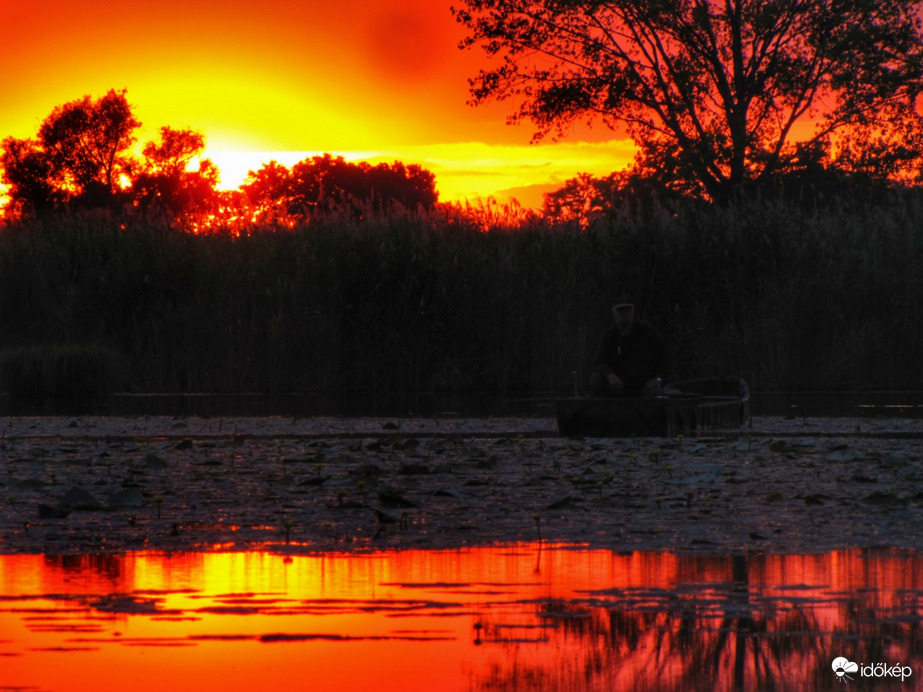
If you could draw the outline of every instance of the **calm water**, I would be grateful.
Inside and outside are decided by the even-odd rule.
[[[847,551],[813,555],[712,557],[602,551],[530,544],[451,551],[396,551],[355,555],[287,556],[264,552],[136,553],[119,556],[1,556],[0,565],[0,688],[35,692],[185,690],[428,690],[685,690],[920,689],[923,676],[923,557],[908,553]],[[905,681],[870,677],[876,663],[911,671]],[[838,677],[831,663],[840,656],[857,665]]]

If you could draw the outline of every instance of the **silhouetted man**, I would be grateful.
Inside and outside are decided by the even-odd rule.
[[[593,396],[656,396],[662,394],[663,380],[670,368],[670,351],[666,343],[654,325],[635,319],[635,306],[629,302],[620,302],[611,309],[616,323],[602,334],[595,358],[595,369],[590,378],[590,388]]]

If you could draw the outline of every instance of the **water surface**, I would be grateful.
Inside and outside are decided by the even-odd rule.
[[[911,552],[851,550],[812,555],[743,555],[716,557],[647,552],[619,553],[568,546],[521,545],[444,551],[419,550],[298,556],[261,552],[134,553],[100,556],[0,555],[0,688],[37,691],[258,690],[640,690],[915,689],[923,675],[923,557]],[[846,682],[830,666],[840,656],[858,664],[906,665],[914,672],[909,680],[869,680],[854,672]]]

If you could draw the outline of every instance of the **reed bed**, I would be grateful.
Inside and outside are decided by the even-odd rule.
[[[677,349],[677,376],[736,374],[747,378],[755,389],[922,388],[923,205],[916,199],[895,199],[888,207],[839,206],[816,213],[778,203],[613,213],[586,227],[552,223],[520,209],[440,207],[430,212],[392,211],[240,226],[203,234],[187,233],[157,214],[125,219],[102,214],[50,218],[0,227],[0,351],[11,352],[40,344],[101,344],[127,362],[125,389],[138,392],[292,392],[333,391],[570,392],[573,370],[584,384],[600,332],[610,323],[609,306],[619,290],[632,291],[642,315],[657,324]]]
[[[103,398],[120,386],[125,372],[123,359],[119,353],[100,343],[52,343],[32,345],[0,353],[0,382],[9,393],[19,399],[58,397]]]

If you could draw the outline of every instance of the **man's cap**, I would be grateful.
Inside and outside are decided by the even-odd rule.
[[[630,309],[634,308],[634,304],[630,302],[618,302],[612,308],[618,311]]]

